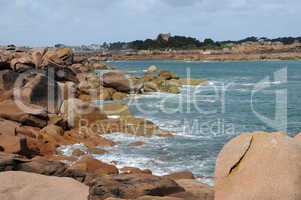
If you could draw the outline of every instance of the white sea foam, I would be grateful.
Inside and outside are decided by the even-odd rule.
[[[177,96],[177,94],[174,94],[162,92],[151,92],[149,93],[137,96],[137,98],[159,98],[170,97]]]
[[[142,73],[144,71],[138,70],[130,70],[125,73],[132,74]]]
[[[133,135],[129,134],[121,133],[116,132],[116,133],[101,135],[107,139],[112,140],[116,142],[129,142],[142,141],[146,141],[147,139],[147,138],[140,136]]]
[[[279,81],[272,81],[270,82],[260,82],[261,85],[278,85],[285,84],[285,82]],[[244,86],[254,86],[260,83],[258,82],[256,83],[237,83],[237,85]]]
[[[85,152],[87,152],[88,149],[87,148],[84,144],[78,143],[80,144],[66,145],[60,146],[58,149],[58,151],[62,152],[63,155],[68,156],[72,156],[72,154],[75,149],[79,149]]]
[[[105,148],[106,150],[110,150],[108,154],[97,155],[93,155],[95,158],[109,164],[112,163],[116,163],[116,167],[120,169],[124,167],[136,167],[142,169],[150,169],[154,175],[162,176],[173,172],[187,170],[193,171],[195,170],[206,169],[210,160],[201,160],[191,163],[191,161],[187,160],[190,164],[183,162],[182,158],[172,162],[156,157],[156,154],[152,155],[146,155],[142,152],[138,153],[135,149],[144,149],[144,146],[138,147],[131,147],[131,151],[129,151],[128,146],[129,143],[137,141],[143,141],[147,143],[148,148],[155,149],[161,149],[162,151],[166,151],[169,145],[173,145],[167,143],[158,138],[160,137],[148,138],[142,137],[124,134],[122,133],[115,133],[113,134],[105,135],[106,138],[111,139],[115,141],[121,143],[115,146]],[[68,145],[60,147],[60,151],[67,156],[71,156],[74,149],[80,149],[87,152],[87,148],[82,144],[75,144],[73,145]],[[202,177],[197,179],[210,185],[214,184],[212,178]]]

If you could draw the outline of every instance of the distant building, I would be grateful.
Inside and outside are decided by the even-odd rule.
[[[64,44],[55,44],[54,47],[57,48],[63,48],[68,47]]]
[[[160,33],[157,38],[157,39],[161,39],[165,41],[169,41],[170,37],[171,37],[171,33]]]

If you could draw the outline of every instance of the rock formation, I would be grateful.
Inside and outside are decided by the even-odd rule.
[[[291,138],[283,133],[274,133],[257,132],[250,134],[243,134],[235,138],[225,145],[218,157],[216,164],[215,175],[215,200],[231,200],[235,199],[250,200],[256,199],[273,200],[280,200],[284,199],[291,200],[296,200],[301,198],[301,193],[299,186],[301,181],[300,177],[301,161],[301,143],[295,139]]]

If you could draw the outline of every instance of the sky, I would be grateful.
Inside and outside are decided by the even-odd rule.
[[[180,35],[191,36],[200,39],[211,38],[215,40],[237,40],[252,36],[274,38],[288,36],[301,36],[301,28],[300,24],[301,14],[301,0],[0,0],[0,44],[15,44],[19,46],[43,46],[61,43],[69,45],[77,45],[107,42],[124,41],[130,41],[139,39],[154,38],[160,33],[170,33],[174,35]]]

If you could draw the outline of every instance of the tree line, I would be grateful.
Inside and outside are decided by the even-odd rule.
[[[297,41],[301,42],[301,37],[284,37],[273,39],[263,37],[259,38],[255,37],[248,37],[244,39],[236,41],[229,40],[227,41],[215,41],[212,39],[208,38],[202,41],[192,37],[178,36],[170,36],[167,40],[159,36],[155,39],[137,40],[130,42],[124,42],[104,43],[102,47],[112,50],[123,50],[127,49],[140,50],[185,50],[204,49],[202,50],[211,49],[221,49],[226,47],[230,47],[231,44],[240,44],[248,42],[280,42],[287,45],[293,43]]]

